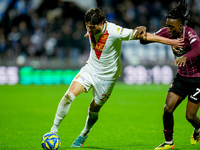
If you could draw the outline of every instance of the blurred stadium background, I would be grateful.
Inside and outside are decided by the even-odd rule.
[[[0,3],[0,85],[30,84],[61,84],[59,83],[69,84],[78,71],[83,66],[89,55],[89,40],[83,37],[86,32],[85,26],[83,20],[83,16],[86,11],[93,7],[100,7],[105,13],[108,20],[124,27],[131,28],[143,25],[147,27],[148,32],[154,32],[165,26],[165,15],[178,0],[169,0],[165,1],[159,0],[74,0],[55,0],[50,2],[49,0],[1,0]],[[142,45],[137,41],[129,41],[123,43],[122,50],[122,55],[123,75],[118,79],[128,84],[168,84],[172,81],[173,76],[176,72],[176,68],[173,64],[174,57],[169,46],[154,43],[149,45]],[[186,23],[190,26],[200,35],[200,0],[186,0],[191,11],[191,22]]]

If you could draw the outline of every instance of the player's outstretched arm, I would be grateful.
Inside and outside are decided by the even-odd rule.
[[[147,33],[147,34],[139,39],[143,40],[148,42],[146,43],[151,42],[156,42],[164,44],[171,45],[172,47],[176,47],[183,48],[184,44],[184,40],[183,38],[177,39],[171,39],[163,37],[149,33]]]

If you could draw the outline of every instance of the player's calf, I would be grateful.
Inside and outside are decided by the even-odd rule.
[[[68,112],[72,102],[75,98],[74,94],[68,91],[67,91],[63,97],[62,98],[58,106],[57,112],[54,120],[54,123],[51,129],[51,132],[57,132],[58,130],[58,128],[60,124],[65,117]]]

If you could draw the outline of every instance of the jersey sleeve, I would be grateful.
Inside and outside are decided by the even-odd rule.
[[[116,25],[114,29],[113,27],[113,33],[116,38],[123,41],[132,40],[133,40],[134,35],[136,31],[132,29],[124,28],[120,26],[118,26]]]
[[[187,57],[187,61],[188,60],[197,56],[200,55],[200,43],[199,38],[196,32],[192,29],[190,29],[187,33],[187,37],[188,37],[191,48],[191,50],[187,52],[184,56]]]
[[[165,27],[159,30],[155,33],[153,34],[160,36],[168,38],[171,38],[169,36],[167,27]]]

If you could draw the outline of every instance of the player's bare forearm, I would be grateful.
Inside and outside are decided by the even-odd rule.
[[[164,44],[174,46],[172,47],[176,47],[183,48],[184,44],[184,40],[182,38],[180,39],[170,39],[156,35],[149,33],[147,33],[146,36],[143,36],[142,40],[150,42],[156,42]]]

